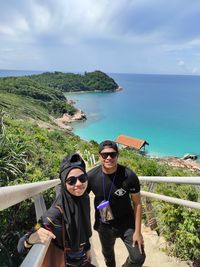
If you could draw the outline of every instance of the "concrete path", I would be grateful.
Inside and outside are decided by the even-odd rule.
[[[142,231],[144,239],[145,245],[146,259],[143,267],[188,267],[187,263],[180,261],[174,258],[169,257],[160,249],[164,247],[165,242],[162,237],[158,237],[155,231],[151,231],[149,228],[143,227]],[[91,241],[92,246],[93,262],[97,267],[106,267],[101,251],[101,247],[97,232],[93,230],[93,235]],[[116,267],[121,267],[125,261],[128,255],[125,247],[123,243],[120,239],[117,239],[115,246],[116,258]],[[94,219],[94,213],[93,202],[94,196],[90,193],[91,205],[91,212],[92,226]]]

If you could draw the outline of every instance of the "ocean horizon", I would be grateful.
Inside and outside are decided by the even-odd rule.
[[[75,106],[83,111],[87,117],[87,121],[73,123],[74,133],[86,140],[93,140],[100,142],[105,139],[115,140],[118,136],[122,134],[140,139],[146,140],[150,145],[145,147],[149,155],[154,156],[174,156],[181,157],[187,153],[200,155],[200,110],[199,106],[200,92],[200,76],[148,74],[108,74],[124,89],[118,92],[102,93],[65,93],[66,97],[76,102]],[[19,76],[37,74],[42,73],[42,71],[18,71],[0,70],[0,77],[11,76]]]
[[[15,77],[22,76],[31,75],[44,73],[45,71],[28,70],[14,70],[0,69],[0,77],[6,77],[17,76]]]

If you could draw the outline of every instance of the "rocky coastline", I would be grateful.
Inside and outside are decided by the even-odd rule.
[[[70,91],[65,93],[68,93],[78,94],[87,93],[91,93],[93,92],[98,93],[102,93],[115,92],[122,91],[123,89],[123,87],[119,86],[117,88],[110,90],[95,90],[91,91],[93,90],[89,90],[85,91],[87,90],[77,91]],[[69,100],[68,98],[67,102],[72,104],[76,104],[75,103],[73,100]]]
[[[73,129],[69,124],[76,121],[85,121],[87,119],[86,115],[82,110],[78,109],[76,113],[74,115],[70,115],[67,113],[63,114],[63,116],[59,118],[57,118],[53,120],[56,125],[60,128],[65,130],[72,131]]]
[[[164,164],[172,167],[179,168],[192,171],[195,172],[199,172],[200,170],[200,161],[189,159],[185,159],[172,156],[167,157],[167,156],[165,157],[159,157],[153,158],[159,163]]]
[[[63,116],[59,118],[53,119],[53,122],[60,128],[64,130],[71,131],[73,131],[73,127],[70,125],[69,124],[76,121],[83,121],[87,120],[86,114],[81,110],[79,108],[76,113],[74,115],[70,115],[67,113],[63,114]],[[124,89],[120,86],[117,87],[117,88],[113,90],[109,90],[108,92],[117,92],[122,90]],[[73,105],[77,103],[73,100],[67,99],[67,103]],[[92,91],[79,91],[77,92],[72,92],[75,93],[88,93]],[[104,92],[106,91],[100,90],[96,90],[93,92]]]

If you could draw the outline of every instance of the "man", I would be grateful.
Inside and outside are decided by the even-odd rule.
[[[141,217],[142,211],[140,193],[140,186],[138,178],[135,173],[128,168],[117,163],[118,157],[118,148],[116,143],[107,139],[101,143],[99,147],[99,158],[101,162],[101,165],[94,168],[88,172],[88,191],[92,191],[95,196],[94,202],[95,208],[95,220],[94,229],[98,231],[99,236],[105,261],[107,267],[116,267],[114,248],[116,238],[121,238],[128,250],[129,256],[122,267],[141,267],[144,262],[145,258],[143,239],[141,232]]]

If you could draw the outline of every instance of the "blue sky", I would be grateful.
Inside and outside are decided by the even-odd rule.
[[[177,74],[200,74],[200,0],[88,0],[0,0],[0,69],[42,70],[72,72],[92,71],[98,69],[110,73],[144,73]]]

